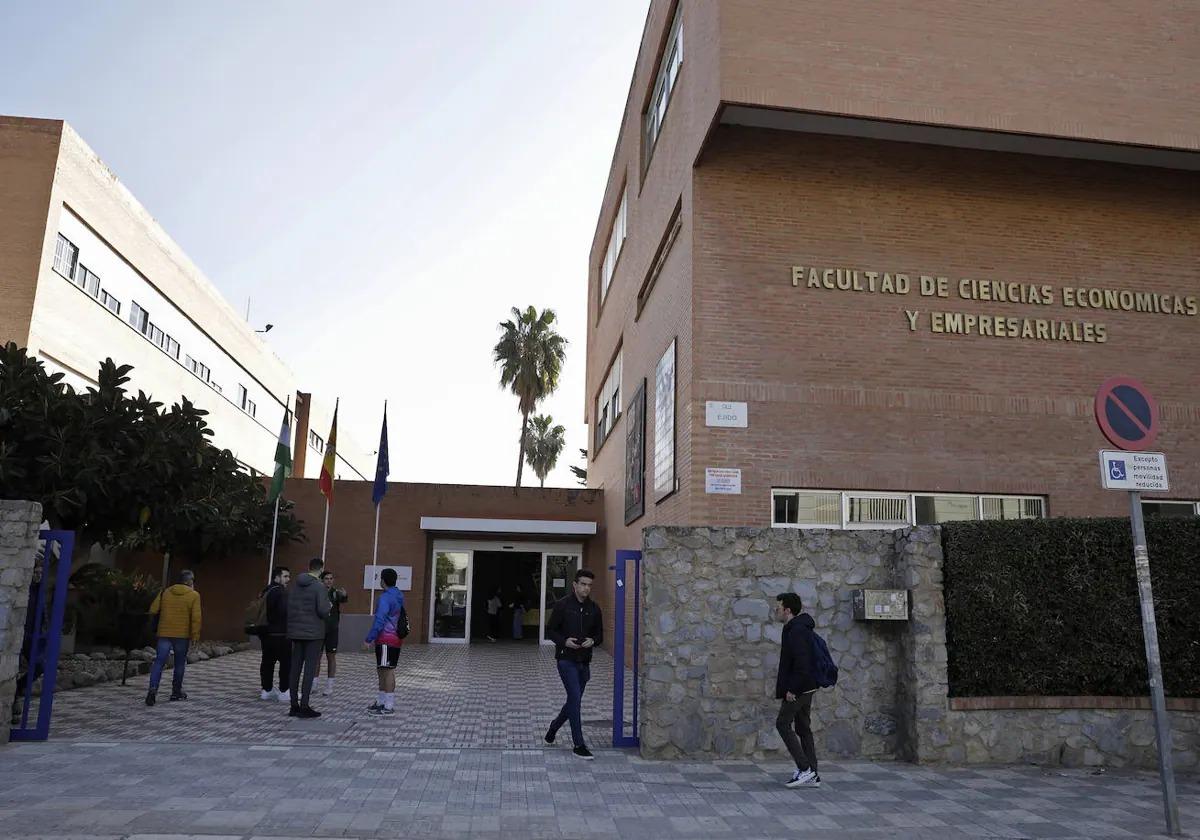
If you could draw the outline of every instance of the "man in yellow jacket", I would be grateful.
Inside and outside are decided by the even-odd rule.
[[[158,616],[156,658],[151,669],[149,687],[145,702],[147,706],[154,706],[159,683],[168,657],[174,651],[174,664],[171,701],[186,700],[188,696],[181,690],[190,642],[199,641],[201,624],[201,607],[199,594],[195,590],[194,573],[185,569],[179,575],[177,583],[159,594],[150,607],[149,614]]]

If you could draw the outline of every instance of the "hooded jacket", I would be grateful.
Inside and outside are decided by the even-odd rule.
[[[152,603],[148,611],[150,615],[159,614],[157,636],[161,638],[177,638],[198,641],[200,637],[201,621],[201,607],[199,594],[190,586],[183,584],[174,584],[159,594]]]
[[[372,626],[365,640],[367,644],[374,643],[391,646],[400,646],[403,642],[397,631],[399,621],[404,608],[404,598],[402,592],[396,587],[389,587],[380,596]]]
[[[784,699],[787,691],[797,695],[813,691],[819,687],[812,675],[813,665],[813,631],[815,623],[812,617],[805,612],[793,618],[785,624],[782,633],[779,665],[776,686],[776,699]]]
[[[287,632],[288,602],[288,589],[280,583],[272,583],[267,589],[264,596],[266,608],[267,635],[274,636],[286,636]]]
[[[326,634],[325,620],[330,610],[330,604],[327,588],[314,576],[308,573],[303,573],[297,577],[287,594],[287,639],[300,641],[323,640]]]

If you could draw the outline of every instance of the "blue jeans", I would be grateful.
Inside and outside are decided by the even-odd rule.
[[[569,719],[574,746],[578,747],[585,746],[582,729],[581,714],[582,696],[590,676],[590,664],[576,662],[564,659],[557,662],[558,672],[567,694],[567,699],[560,712],[551,725],[550,732],[555,734]]]
[[[151,669],[149,683],[149,691],[157,691],[168,656],[173,650],[175,655],[173,670],[172,693],[177,694],[181,692],[190,640],[183,638],[171,638],[161,637],[157,639],[156,656]]]

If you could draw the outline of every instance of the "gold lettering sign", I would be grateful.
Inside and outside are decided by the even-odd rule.
[[[1059,303],[1064,309],[1080,310],[1081,319],[1042,317],[1015,317],[999,313],[980,314],[937,310],[924,313],[906,308],[904,312],[910,331],[915,332],[923,325],[931,333],[941,335],[964,335],[1060,342],[1106,343],[1108,339],[1107,325],[1087,317],[1090,310],[1129,312],[1195,317],[1200,313],[1200,302],[1197,297],[1088,286],[1064,286],[1057,290],[1050,284],[948,277],[942,275],[836,267],[792,265],[791,286],[825,291],[896,295],[916,294],[921,297],[1016,304],[1046,307]]]

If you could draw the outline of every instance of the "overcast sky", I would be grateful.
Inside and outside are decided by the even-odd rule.
[[[0,0],[0,113],[67,120],[228,299],[256,325],[275,324],[268,341],[295,373],[300,389],[341,397],[343,429],[374,451],[383,399],[390,399],[391,480],[491,484],[514,482],[520,421],[515,397],[501,391],[490,353],[511,306],[553,307],[570,344],[559,391],[542,408],[567,428],[567,448],[546,485],[574,486],[568,466],[582,464],[587,258],[649,0],[369,2],[28,3]]]

